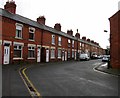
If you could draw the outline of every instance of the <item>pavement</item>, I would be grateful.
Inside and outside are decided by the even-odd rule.
[[[97,70],[105,73],[114,75],[119,76],[120,76],[120,69],[118,69],[108,68],[108,64],[107,63],[103,63],[94,68]]]

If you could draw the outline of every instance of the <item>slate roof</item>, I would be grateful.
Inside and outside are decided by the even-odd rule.
[[[99,47],[101,46],[98,46],[92,43],[85,41],[81,39],[77,39],[76,37],[68,35],[67,33],[61,31],[57,31],[57,30],[51,27],[41,24],[36,21],[29,19],[20,15],[11,13],[4,9],[0,8],[0,15],[8,18],[16,21],[19,22],[30,25],[31,26],[36,27],[41,29],[46,30],[52,33],[66,37],[70,39],[77,40],[79,41],[93,46]]]

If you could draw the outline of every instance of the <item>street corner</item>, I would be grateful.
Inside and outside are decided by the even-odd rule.
[[[97,65],[94,69],[94,70],[108,74],[115,75],[116,76],[120,76],[120,69],[118,69],[108,68],[108,63],[104,63]]]

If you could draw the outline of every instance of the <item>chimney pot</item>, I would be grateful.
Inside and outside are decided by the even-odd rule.
[[[86,39],[85,35],[84,37],[82,37],[83,40],[87,40]]]
[[[13,1],[7,1],[5,5],[4,4],[4,9],[14,14],[16,14],[16,6],[15,1],[11,0]]]
[[[45,22],[46,18],[43,16],[41,16],[37,18],[37,22],[41,24],[44,24],[45,26]]]
[[[57,31],[61,31],[61,24],[60,23],[56,23],[54,27],[54,29],[59,30]]]
[[[71,36],[73,36],[73,33],[72,28],[71,30],[67,30],[67,34]]]
[[[80,35],[81,34],[77,33],[76,32],[75,37],[80,39]]]

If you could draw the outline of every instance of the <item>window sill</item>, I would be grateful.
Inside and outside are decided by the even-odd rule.
[[[61,59],[61,57],[58,57],[58,59]]]
[[[23,58],[13,58],[13,60],[23,60]]]
[[[51,59],[55,59],[55,57],[51,57]]]
[[[55,43],[52,43],[52,45],[55,45]]]
[[[29,41],[34,41],[36,40],[29,39]]]
[[[29,59],[37,59],[35,58],[26,58]]]
[[[18,37],[14,37],[17,39],[22,39],[24,38]]]

